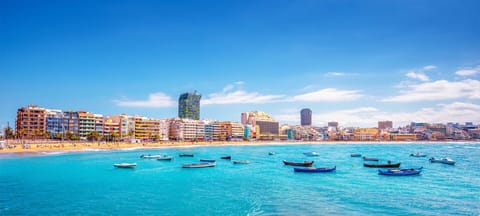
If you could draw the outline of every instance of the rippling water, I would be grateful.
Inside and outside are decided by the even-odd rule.
[[[147,150],[92,152],[23,157],[3,156],[0,160],[0,215],[216,215],[426,215],[480,215],[480,144],[447,144],[373,144],[235,146],[178,148]],[[350,153],[360,153],[368,157],[402,162],[402,167],[425,167],[420,176],[395,177],[377,175],[377,169],[363,167],[361,158],[351,158]],[[315,166],[338,166],[335,173],[294,173],[292,167],[284,166],[281,160],[315,160]],[[213,168],[193,169],[181,169],[181,163],[197,162],[201,158],[217,159],[217,166]],[[142,154],[165,154],[175,156],[172,162],[138,158]],[[428,162],[428,157],[439,157],[448,156],[456,160],[457,164],[453,166]],[[136,169],[116,169],[111,164],[120,162],[134,162],[138,164]],[[244,159],[253,163],[233,165],[230,161],[219,159],[223,155],[232,155],[232,159]],[[426,158],[408,157],[414,151],[429,154]],[[320,157],[305,157],[302,152],[315,151],[320,153]],[[178,158],[178,153],[195,153],[195,158]],[[277,152],[272,157],[267,154],[272,151]]]

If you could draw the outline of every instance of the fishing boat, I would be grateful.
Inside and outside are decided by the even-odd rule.
[[[395,163],[379,164],[371,164],[363,163],[364,167],[377,168],[396,168],[400,167],[400,163],[401,165],[400,161],[399,163]]]
[[[214,162],[212,163],[198,163],[188,164],[184,164],[183,163],[182,168],[202,168],[209,167],[213,167],[217,164]]]
[[[284,160],[283,159],[283,163],[286,165],[294,166],[298,166],[309,167],[313,165],[314,161],[310,161],[298,162],[291,162]]]
[[[451,165],[455,165],[456,161],[455,161],[452,159],[447,157],[445,158],[435,158],[433,157],[429,159],[430,162],[435,163],[441,163]]]
[[[194,154],[191,154],[183,153],[178,155],[181,157],[194,157]]]
[[[230,154],[229,156],[221,156],[221,159],[225,159],[230,160],[231,158]]]
[[[349,156],[354,157],[360,157],[363,155],[361,154],[352,154]]]
[[[163,156],[159,155],[146,155],[142,154],[140,157],[140,158],[147,159],[157,159]]]
[[[422,154],[418,152],[414,154],[413,153],[409,155],[412,157],[426,157],[427,155],[426,154]]]
[[[212,163],[216,161],[217,160],[211,159],[200,159],[201,162],[208,162]]]
[[[248,164],[251,162],[248,160],[233,160],[233,162],[232,160],[233,164]]]
[[[269,152],[268,155],[275,155],[275,152]]]
[[[158,160],[161,161],[159,160],[164,161],[170,161],[174,158],[170,156],[162,156],[164,157],[160,157],[156,159]]]
[[[302,154],[305,154],[303,155],[310,156],[319,156],[319,153],[317,152],[306,152]]]
[[[403,176],[416,175],[420,174],[423,168],[424,167],[419,167],[421,168],[411,168],[393,169],[384,169],[386,170],[379,169],[378,172],[379,175],[399,176]]]
[[[331,168],[327,167],[322,167],[318,168],[314,167],[300,168],[294,168],[294,171],[297,172],[305,172],[310,173],[327,172],[332,172],[336,170],[336,166],[335,166]]]
[[[118,164],[114,164],[113,166],[117,168],[135,168],[137,164],[135,163],[120,163]]]
[[[366,161],[379,161],[379,159],[377,158],[371,158],[363,157],[363,160]]]

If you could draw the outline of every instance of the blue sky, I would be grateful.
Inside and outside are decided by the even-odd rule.
[[[9,121],[13,126],[17,108],[33,104],[48,108],[83,110],[104,114],[137,114],[155,118],[169,118],[177,116],[177,102],[179,94],[196,90],[202,94],[201,118],[239,121],[241,112],[259,110],[267,112],[282,123],[298,124],[300,108],[312,108],[314,125],[321,126],[330,121],[337,121],[344,126],[376,126],[377,120],[393,120],[396,127],[412,121],[443,122],[480,122],[480,26],[479,1],[341,1],[0,1],[0,89],[2,93],[0,107],[0,124],[5,125]]]

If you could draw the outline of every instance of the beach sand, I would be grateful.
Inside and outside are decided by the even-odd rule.
[[[145,149],[171,147],[185,147],[212,146],[221,146],[258,145],[280,145],[293,144],[291,145],[300,144],[404,144],[415,143],[419,144],[448,143],[462,144],[469,143],[479,143],[474,141],[452,142],[425,141],[409,142],[376,141],[231,141],[227,142],[223,141],[183,142],[174,142],[170,141],[133,143],[125,142],[66,142],[58,142],[50,143],[46,142],[40,143],[35,143],[23,142],[26,144],[15,144],[9,143],[9,147],[0,149],[0,155],[5,153],[10,154],[20,154],[18,155],[52,152],[92,151],[111,150]]]

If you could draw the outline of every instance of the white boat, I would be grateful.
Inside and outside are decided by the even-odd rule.
[[[159,155],[143,155],[143,153],[140,157],[140,158],[149,159],[156,159],[164,157],[165,156]]]
[[[310,156],[319,156],[319,153],[317,152],[306,152],[302,154],[305,154],[303,155]]]
[[[429,159],[430,162],[435,163],[441,163],[450,165],[454,165],[456,162],[456,161],[452,159],[447,157],[443,158],[435,158],[433,157]]]
[[[232,160],[233,164],[248,164],[251,162],[248,160],[233,160],[233,162]]]
[[[118,163],[120,164],[115,164],[112,166],[119,168],[135,168],[137,164],[135,163]]]

